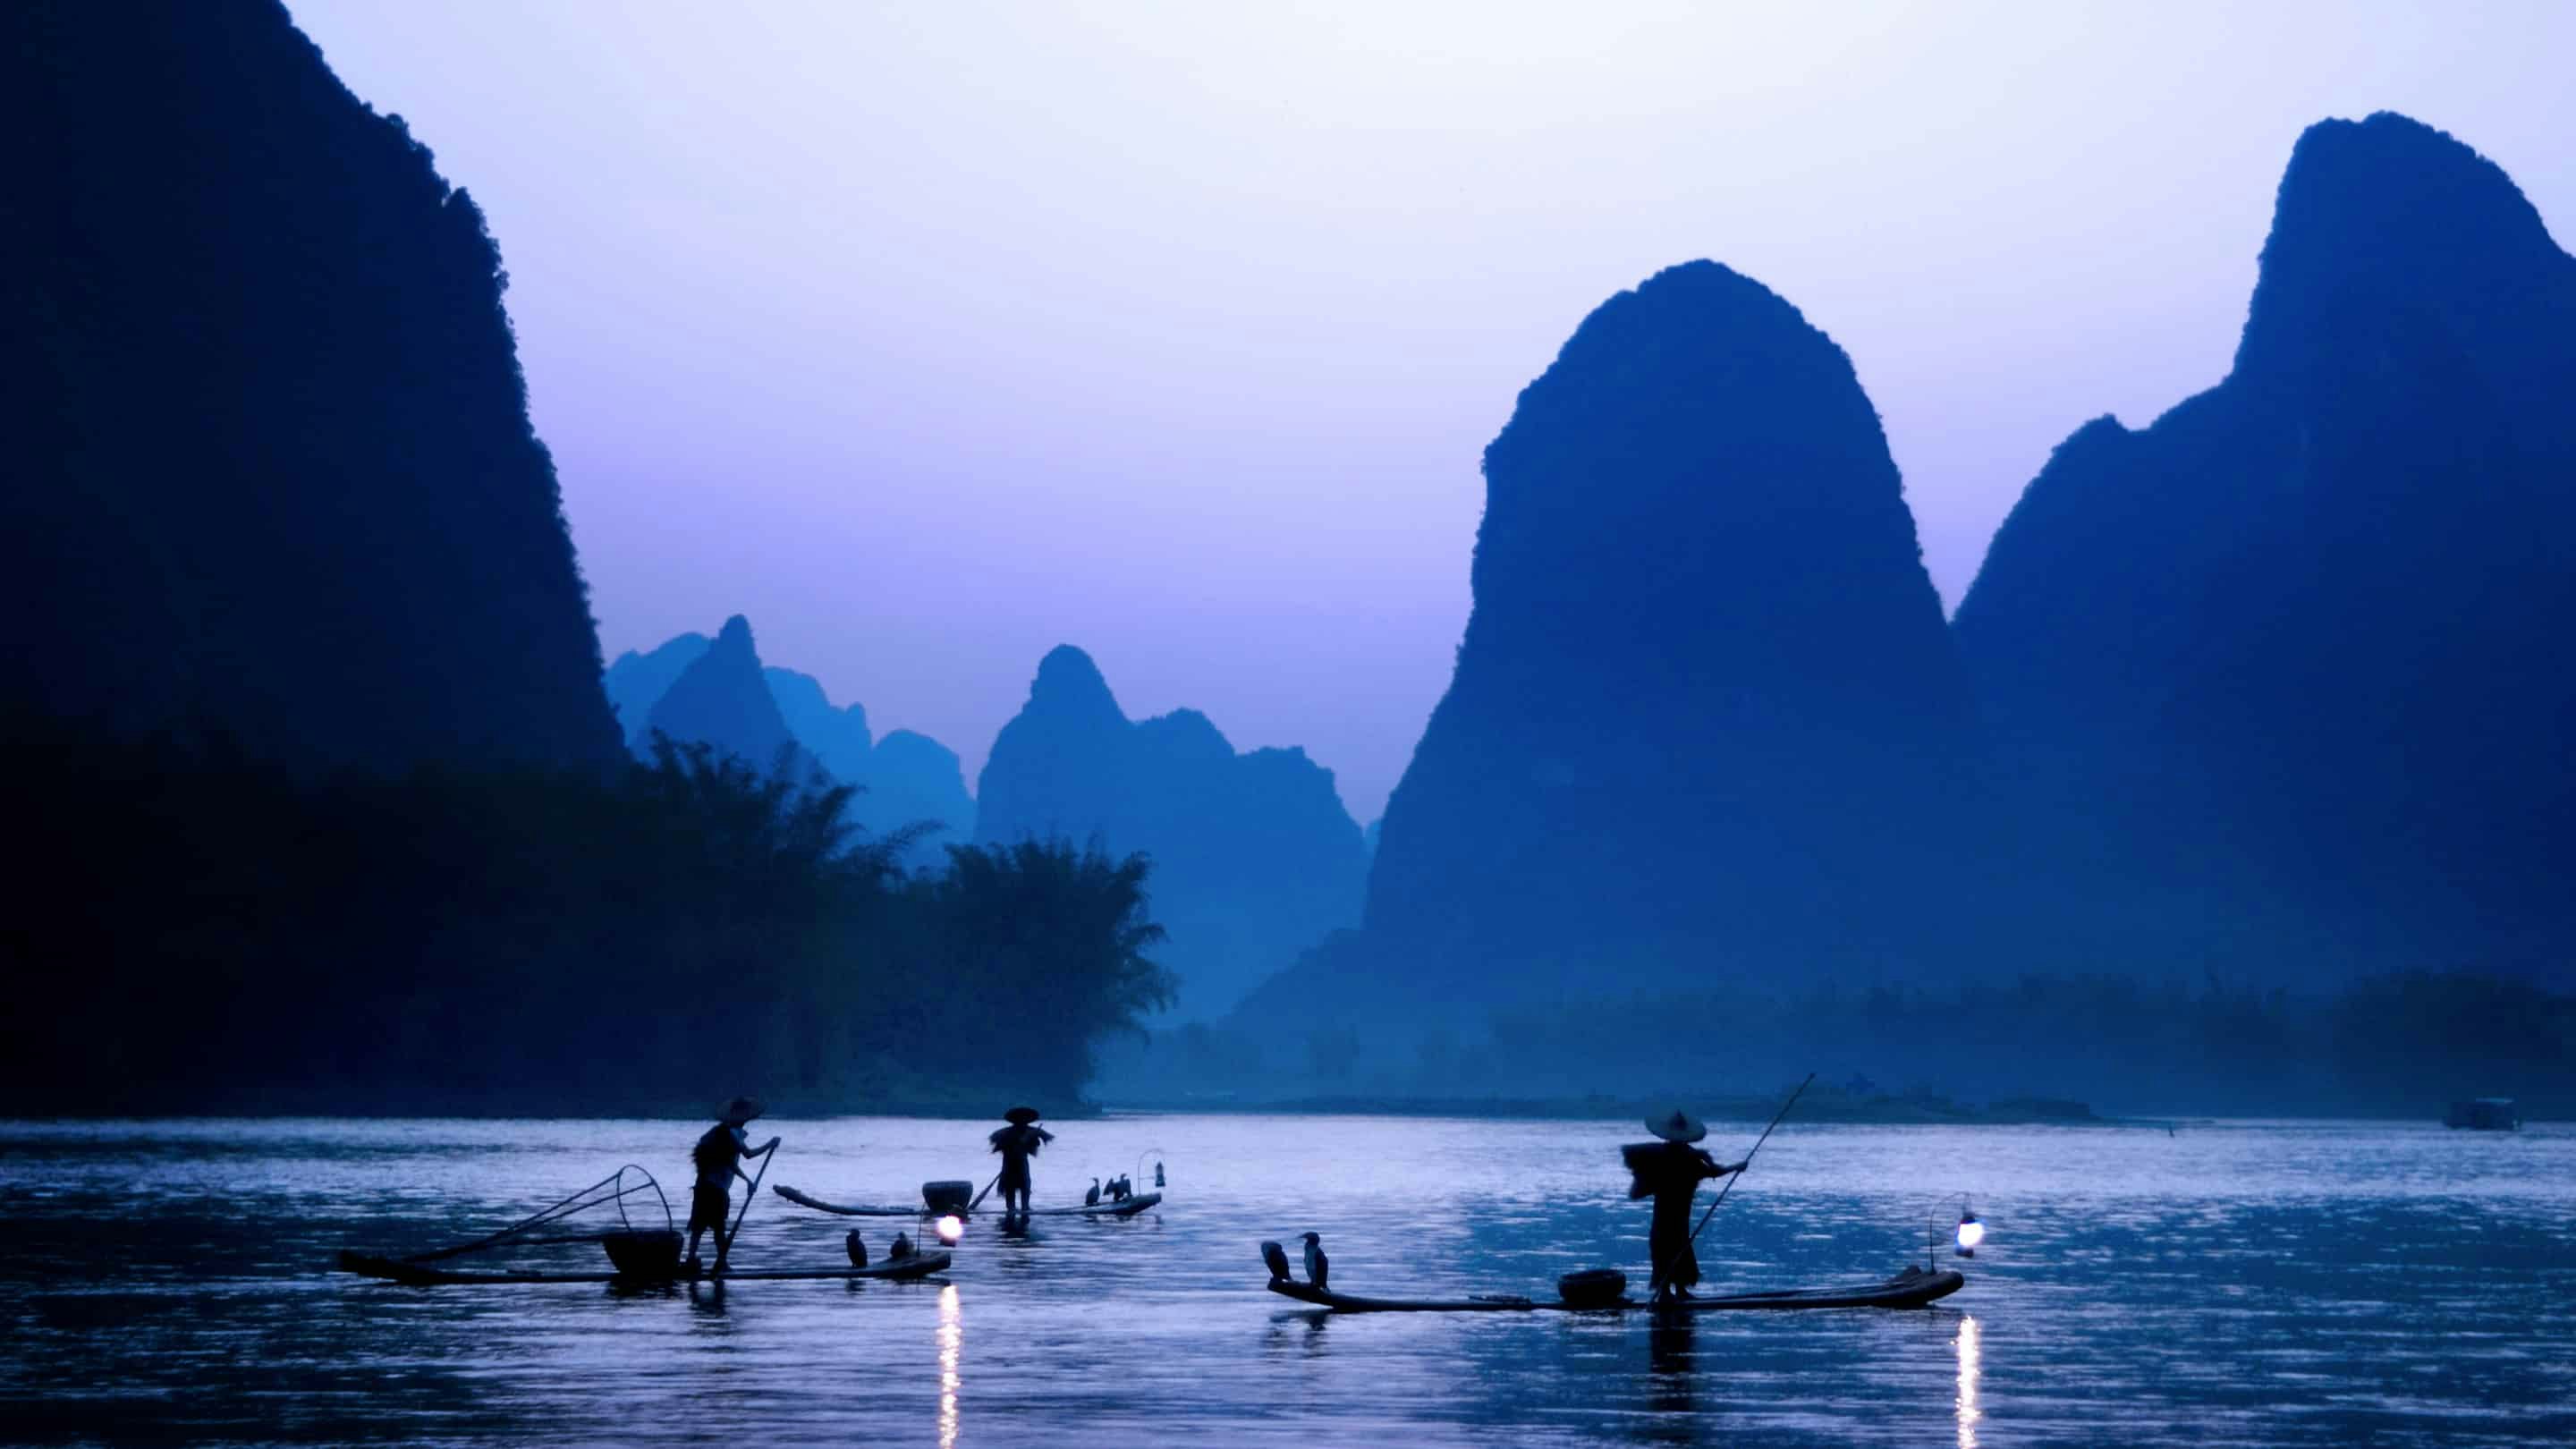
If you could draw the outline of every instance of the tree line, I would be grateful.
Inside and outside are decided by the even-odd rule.
[[[994,1106],[1017,1095],[1069,1104],[1091,1073],[1095,1046],[1169,1001],[1174,980],[1152,959],[1163,933],[1150,917],[1148,860],[1059,841],[947,849],[945,868],[907,873],[899,863],[910,832],[871,836],[853,822],[853,788],[661,738],[649,759],[603,773],[505,768],[303,778],[205,731],[133,742],[25,716],[0,723],[17,765],[22,860],[5,929],[17,987],[0,1064],[17,1113],[387,1112],[692,1114],[738,1090],[805,1112]]]

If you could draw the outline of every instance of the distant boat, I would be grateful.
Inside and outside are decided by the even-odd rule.
[[[2510,1098],[2482,1098],[2455,1102],[2450,1107],[2444,1123],[2449,1128],[2489,1131],[2518,1131],[2522,1125],[2516,1101]]]

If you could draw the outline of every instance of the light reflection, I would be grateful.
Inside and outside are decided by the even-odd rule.
[[[938,1443],[941,1449],[955,1449],[959,1428],[958,1397],[962,1343],[962,1319],[958,1287],[953,1283],[942,1287],[938,1299],[938,1327],[936,1337],[939,1355],[940,1385],[938,1416]]]
[[[1978,1397],[1981,1368],[1980,1329],[1974,1317],[1962,1315],[1954,1342],[1957,1353],[1957,1385],[1955,1405],[1959,1449],[1978,1449],[1976,1426],[1982,1417]]]

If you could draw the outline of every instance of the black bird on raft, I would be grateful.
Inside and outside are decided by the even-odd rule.
[[[1085,1196],[1085,1206],[1097,1206],[1101,1196],[1101,1183],[1099,1178],[1095,1176]]]
[[[850,1261],[854,1267],[866,1267],[869,1258],[859,1231],[852,1228],[847,1235],[845,1244]]]
[[[1259,1246],[1261,1255],[1274,1282],[1293,1281],[1290,1265],[1282,1245],[1276,1241],[1262,1241]]]
[[[1310,1231],[1302,1235],[1304,1243],[1304,1260],[1310,1285],[1318,1289],[1327,1288],[1329,1260],[1321,1246],[1319,1234]]]

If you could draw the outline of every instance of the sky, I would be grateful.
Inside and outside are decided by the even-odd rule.
[[[2005,513],[2059,439],[2105,412],[2137,427],[2226,373],[2287,153],[2307,124],[2393,108],[2451,132],[2506,168],[2566,245],[2576,208],[2576,4],[1745,4],[845,3],[841,0],[288,0],[345,84],[401,117],[484,209],[505,257],[520,351],[609,656],[747,614],[767,662],[809,671],[876,726],[930,733],[976,769],[1052,645],[1088,649],[1131,716],[1198,707],[1240,748],[1297,745],[1334,772],[1355,819],[1379,813],[1445,684],[1466,617],[1483,448],[1589,310],[1671,263],[1714,257],[1775,289],[1846,349],[1883,419],[1936,586],[1954,606]]]

